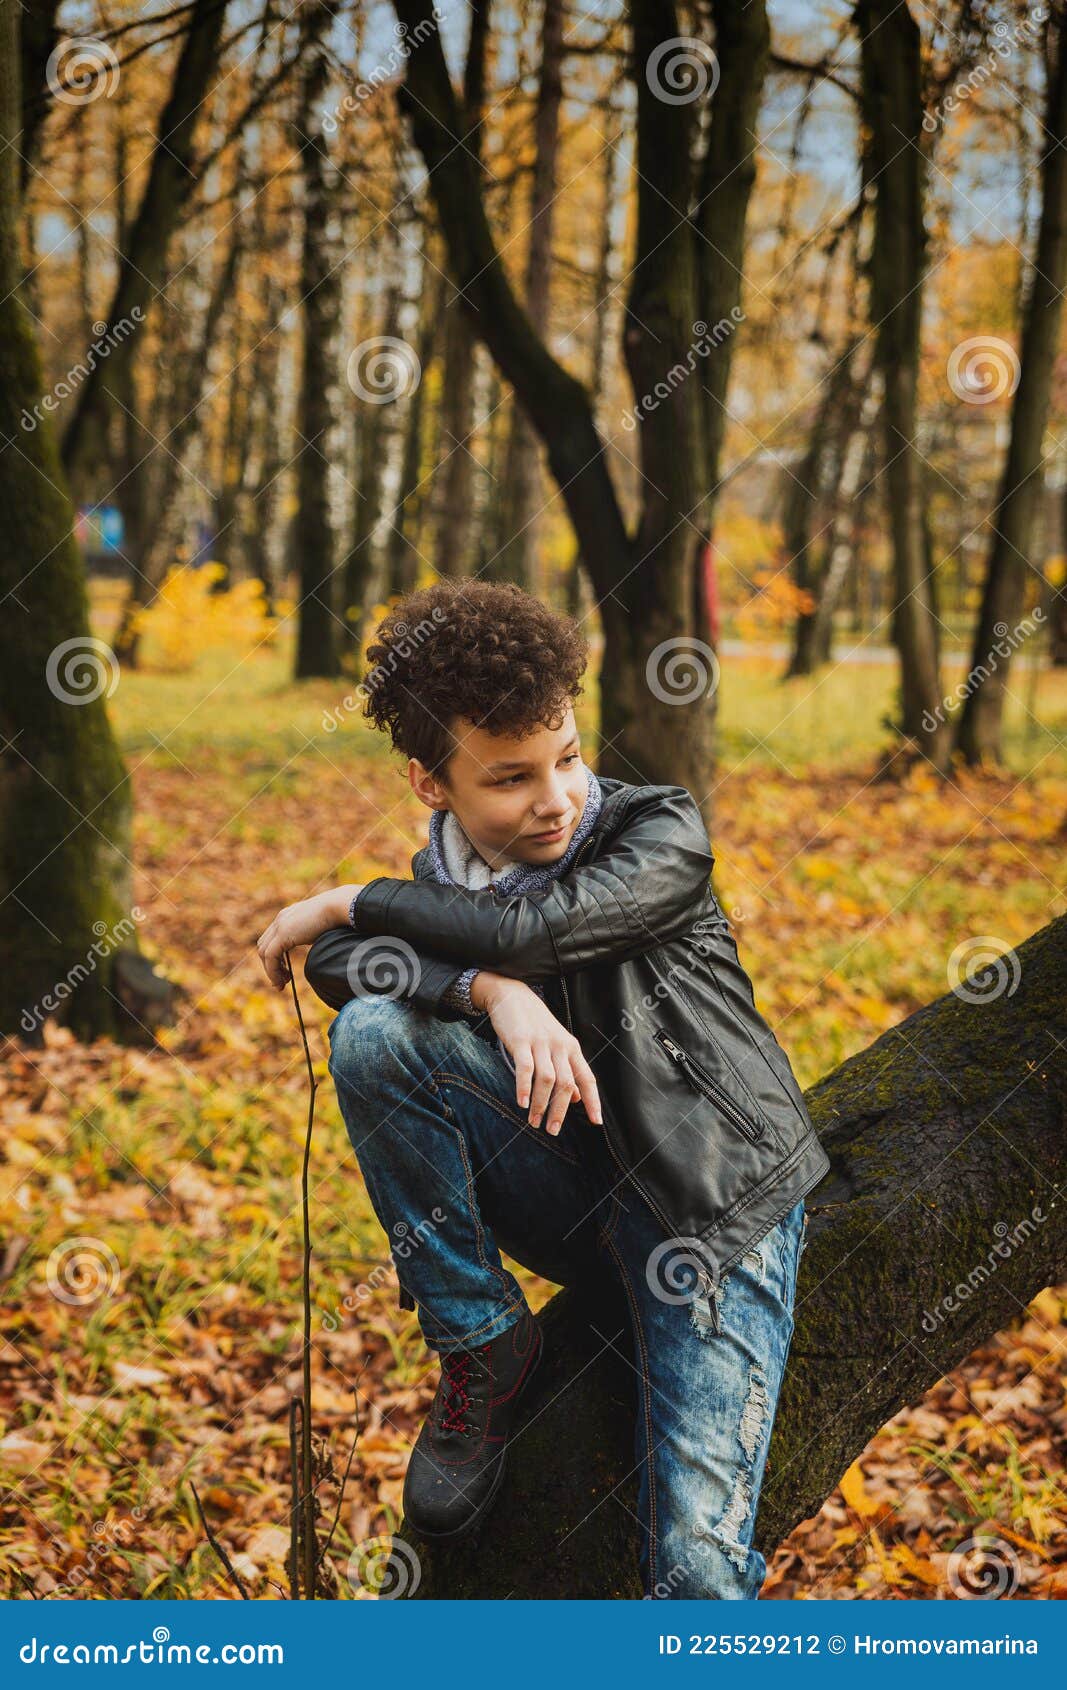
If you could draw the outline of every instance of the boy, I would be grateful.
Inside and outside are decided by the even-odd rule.
[[[696,802],[685,788],[599,779],[583,764],[573,712],[588,654],[580,628],[512,585],[443,581],[395,605],[370,648],[365,714],[406,758],[411,787],[431,812],[429,845],[414,856],[412,882],[382,877],[285,908],[258,943],[270,979],[285,985],[284,951],[311,941],[305,977],[332,1008],[330,1073],[375,1212],[390,1238],[418,1233],[401,1266],[402,1306],[417,1307],[425,1342],[441,1354],[441,1382],[407,1466],[404,1517],[425,1539],[455,1539],[485,1518],[499,1487],[517,1406],[540,1360],[542,1335],[500,1251],[560,1285],[608,1273],[621,1282],[635,1338],[641,1575],[646,1596],[741,1598],[758,1595],[766,1562],[751,1542],[764,1466],[792,1331],[796,1274],[806,1226],[803,1198],[829,1169],[785,1054],[755,1008],[750,984],[708,882],[714,860]]]

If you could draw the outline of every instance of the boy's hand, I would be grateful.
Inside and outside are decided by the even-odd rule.
[[[481,970],[471,983],[471,998],[476,1007],[487,1011],[494,1028],[515,1064],[517,1102],[525,1109],[529,1103],[529,1124],[539,1126],[547,1105],[546,1131],[557,1135],[571,1101],[581,1099],[591,1122],[602,1124],[601,1107],[595,1077],[583,1055],[578,1040],[556,1019],[542,999],[526,983]]]
[[[283,989],[290,977],[283,953],[298,947],[311,944],[320,934],[335,926],[348,925],[351,901],[362,888],[358,883],[332,889],[283,908],[256,942],[259,955],[270,982],[278,989]]]

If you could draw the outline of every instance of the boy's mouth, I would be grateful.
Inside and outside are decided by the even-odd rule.
[[[562,840],[567,832],[567,825],[562,823],[559,827],[545,832],[528,836],[532,843],[551,844]]]

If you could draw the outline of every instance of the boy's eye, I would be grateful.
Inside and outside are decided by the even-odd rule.
[[[503,777],[494,783],[499,786],[508,786],[527,778],[521,773],[507,777]],[[563,765],[570,765],[580,760],[580,753],[576,751],[568,754],[560,760]]]

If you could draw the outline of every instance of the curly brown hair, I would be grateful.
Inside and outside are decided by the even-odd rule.
[[[442,780],[456,743],[451,724],[459,717],[495,734],[522,737],[540,725],[557,727],[569,703],[582,692],[581,678],[588,661],[588,643],[577,622],[552,610],[514,584],[442,579],[397,601],[379,624],[367,651],[363,715],[379,729],[389,731],[394,749],[419,760],[428,771]]]

